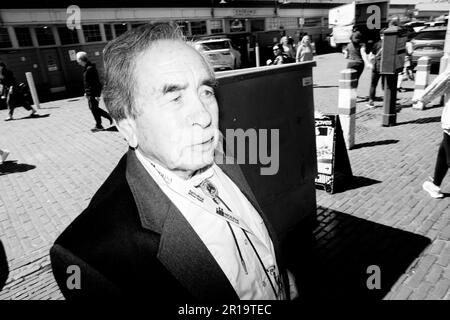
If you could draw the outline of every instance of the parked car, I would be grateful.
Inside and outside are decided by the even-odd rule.
[[[411,40],[413,51],[412,56],[412,60],[413,64],[417,64],[418,58],[428,56],[431,60],[431,64],[439,64],[444,52],[444,47],[446,31],[446,27],[428,27],[419,31],[415,37]]]
[[[195,47],[206,55],[213,67],[215,71],[229,70],[239,68],[241,64],[241,55],[239,51],[234,48],[230,39],[226,38],[216,38],[212,39],[206,39],[200,40],[195,42]]]
[[[412,27],[416,33],[420,31],[426,27],[427,27],[426,22],[427,21],[421,21],[415,20],[417,21],[412,21],[404,24],[405,27]]]

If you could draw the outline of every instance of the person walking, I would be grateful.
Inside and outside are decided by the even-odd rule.
[[[313,48],[312,48],[310,39],[308,35],[304,35],[302,39],[298,45],[296,55],[296,62],[310,61],[313,60]]]
[[[357,85],[361,75],[364,70],[365,65],[368,65],[366,50],[363,40],[362,34],[359,30],[355,30],[352,34],[350,39],[350,43],[348,44],[346,49],[344,53],[345,58],[349,60],[347,64],[347,68],[353,69],[357,71]]]
[[[283,50],[281,44],[275,44],[273,48],[274,59],[272,61],[271,59],[267,60],[266,64],[269,65],[280,65],[288,63],[289,58]]]
[[[424,190],[428,192],[431,197],[436,198],[443,198],[444,196],[440,188],[442,182],[450,166],[450,104],[446,104],[443,110],[441,118],[441,124],[443,131],[443,139],[440,145],[435,166],[434,174],[433,178],[429,177],[431,181],[425,181],[422,186]]]
[[[381,65],[382,45],[383,35],[381,31],[380,38],[372,47],[371,51],[369,55],[369,62],[368,67],[372,70],[371,75],[371,80],[369,94],[369,99],[367,107],[374,108],[375,106],[374,102],[376,97],[376,89],[381,76],[381,86],[384,91],[384,76],[380,74]]]
[[[94,128],[90,131],[95,132],[100,131],[104,129],[102,125],[102,117],[103,117],[110,121],[110,125],[112,125],[113,121],[109,114],[105,111],[99,107],[99,104],[102,87],[96,67],[96,65],[89,60],[86,52],[79,51],[76,55],[77,63],[84,68],[83,73],[83,78],[85,94],[86,98],[87,98],[89,107],[93,115],[94,119],[96,123]]]
[[[32,106],[32,105],[23,99],[23,92],[20,91],[13,73],[10,69],[7,68],[4,62],[0,61],[0,84],[1,98],[6,99],[6,103],[8,108],[8,116],[5,121],[13,120],[14,109],[19,106],[23,106],[26,110],[31,111],[30,116],[34,116],[37,111]]]
[[[406,90],[402,86],[403,81],[408,80],[414,80],[414,77],[412,63],[412,55],[413,49],[412,44],[409,40],[407,43],[406,41],[406,54],[404,60],[404,64],[403,71],[399,74],[398,78],[397,89],[398,91],[402,92]]]
[[[284,53],[286,54],[288,62],[294,62],[295,56],[295,51],[293,45],[289,43],[289,40],[287,36],[283,36],[280,41],[281,47]]]

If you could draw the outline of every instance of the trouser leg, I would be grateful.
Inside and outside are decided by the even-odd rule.
[[[371,83],[369,93],[369,99],[370,101],[374,101],[375,100],[376,90],[380,76],[380,73],[374,70],[372,70],[371,79]]]
[[[110,115],[104,110],[98,107],[98,109],[100,113],[101,116],[105,118],[111,122],[112,122],[112,119]]]
[[[99,128],[101,128],[102,127],[101,122],[101,114],[99,106],[98,108],[99,102],[94,98],[96,97],[89,96],[87,97],[88,101],[88,104],[96,123],[96,127]]]
[[[435,185],[440,186],[447,172],[450,165],[450,135],[444,133],[444,137],[439,148],[436,163],[433,181]]]
[[[15,108],[15,104],[13,100],[14,100],[11,94],[9,92],[7,95],[6,102],[7,104],[9,117],[13,117],[14,110]]]

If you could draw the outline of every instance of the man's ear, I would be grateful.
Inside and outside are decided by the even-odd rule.
[[[128,143],[130,147],[135,148],[138,146],[138,143],[136,123],[134,119],[130,118],[126,118],[116,122],[116,126],[119,131],[126,140]]]

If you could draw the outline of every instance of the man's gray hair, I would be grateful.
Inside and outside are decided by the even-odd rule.
[[[88,57],[87,53],[83,51],[80,51],[76,53],[76,59],[82,61],[86,62],[88,61]]]
[[[126,32],[106,45],[103,51],[103,55],[105,75],[105,86],[103,94],[106,107],[111,116],[117,121],[127,118],[127,117],[136,118],[138,112],[135,107],[134,96],[136,85],[134,73],[136,58],[139,54],[151,47],[155,43],[160,40],[165,40],[186,41],[181,28],[173,23],[158,23],[156,24],[147,24]]]

